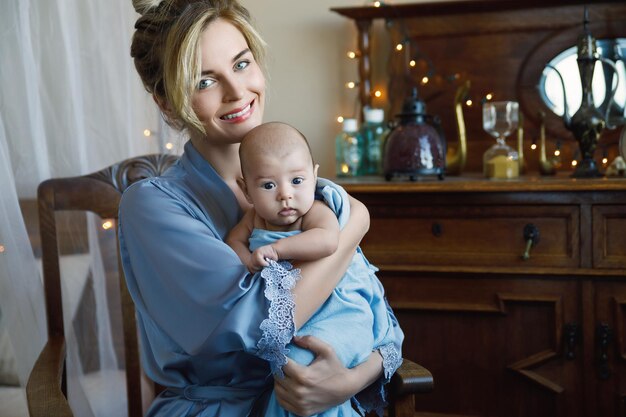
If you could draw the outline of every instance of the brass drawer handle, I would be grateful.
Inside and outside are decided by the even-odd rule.
[[[524,261],[530,259],[530,251],[533,245],[536,245],[539,241],[539,229],[533,224],[530,223],[525,225],[523,232],[523,237],[526,242],[526,246],[525,251],[521,256]]]

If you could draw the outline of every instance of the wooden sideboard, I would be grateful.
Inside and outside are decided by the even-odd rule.
[[[417,398],[417,414],[432,416],[567,417],[626,416],[626,179],[575,180],[565,176],[497,182],[475,176],[407,182],[386,182],[378,177],[338,180],[349,192],[368,206],[372,225],[361,246],[369,260],[380,269],[379,275],[406,336],[403,355],[427,367],[435,377],[435,391]],[[525,261],[522,256],[528,246],[523,230],[535,226],[539,237]]]

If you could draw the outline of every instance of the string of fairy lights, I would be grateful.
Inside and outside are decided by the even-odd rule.
[[[410,80],[414,82],[411,72],[418,68],[421,61],[425,63],[425,72],[417,76],[419,86],[426,86],[438,75],[435,67],[431,60],[418,49],[414,41],[408,35],[402,19],[389,19],[386,27],[396,27],[400,33],[400,41],[394,47],[395,53],[404,53],[405,60],[406,74]],[[561,140],[556,140],[552,160],[555,168],[561,168],[562,148]],[[444,81],[451,83],[459,82],[461,78],[460,73],[456,72],[442,77]],[[385,96],[384,88],[376,87],[370,92],[372,99],[379,99]],[[376,1],[367,1],[366,6],[378,8],[392,5],[388,2]],[[345,54],[349,60],[356,60],[362,58],[359,50],[350,50]],[[573,155],[570,164],[573,169],[577,166],[580,153],[578,149],[573,149],[571,153]],[[466,107],[471,108],[476,103],[469,91],[463,101]],[[487,92],[479,101],[481,105],[496,98],[493,92]],[[609,161],[606,146],[603,146],[601,164],[606,167]],[[346,89],[353,90],[359,86],[359,82],[351,80],[344,84]],[[355,102],[352,118],[359,113],[360,100],[357,95]],[[537,140],[534,136],[530,148],[533,152],[538,149]],[[345,118],[342,114],[336,117],[337,122],[342,123]],[[578,146],[574,141],[570,146]]]
[[[412,81],[414,74],[410,73],[419,69],[424,68],[424,72],[417,77],[419,86],[427,86],[438,74],[433,63],[427,55],[421,53],[414,41],[408,34],[403,19],[387,19],[387,27],[397,26],[401,40],[394,47],[395,53],[404,53],[405,66],[407,69],[405,76]],[[383,87],[374,87],[370,93],[372,99],[381,99],[385,94]],[[450,83],[457,82],[461,77],[459,73],[454,73],[441,78]],[[366,6],[378,8],[391,5],[390,3],[379,1],[366,2]],[[346,53],[348,59],[353,60],[361,58],[361,52],[357,50],[351,50]],[[359,82],[351,80],[344,84],[347,89],[355,89],[359,86]],[[357,96],[353,116],[359,113],[359,98]],[[464,103],[471,107],[473,104],[473,100],[469,96]],[[337,121],[341,123],[345,117],[341,115],[337,117]],[[492,94],[488,94],[487,96],[491,100]],[[422,61],[424,65],[419,65]]]
[[[162,141],[161,140],[159,132],[153,131],[149,129],[145,129],[143,132],[144,137],[148,138],[152,138],[154,137],[158,138],[160,146]],[[170,141],[166,141],[162,146],[165,149],[169,151],[173,150],[174,146],[174,144]]]

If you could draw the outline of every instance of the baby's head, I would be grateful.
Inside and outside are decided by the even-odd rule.
[[[258,174],[258,170],[262,168],[266,159],[271,158],[275,158],[284,159],[288,157],[299,159],[303,164],[307,163],[313,169],[315,168],[309,144],[304,135],[295,128],[285,123],[279,122],[268,122],[260,125],[250,131],[242,140],[239,151],[240,159],[244,178],[253,175]]]
[[[243,139],[239,149],[243,178],[239,183],[249,202],[253,204],[258,214],[272,224],[285,225],[306,213],[313,204],[318,165],[314,164],[309,145],[303,134],[288,124],[277,122],[261,124],[250,131]],[[285,211],[285,207],[293,209],[293,213]]]

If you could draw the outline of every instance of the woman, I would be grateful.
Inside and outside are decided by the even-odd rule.
[[[223,240],[249,206],[235,180],[241,176],[238,149],[242,136],[262,121],[265,95],[265,77],[261,68],[264,44],[250,23],[248,11],[234,1],[208,0],[134,0],[135,9],[140,13],[130,51],[142,81],[160,107],[169,124],[188,131],[190,137],[180,161],[163,176],[135,184],[124,193],[120,208],[120,248],[128,286],[136,306],[144,369],[150,378],[168,388],[154,401],[147,415],[228,416],[263,415],[264,403],[272,389],[285,410],[301,415],[311,415],[345,401],[381,377],[384,363],[380,353],[373,352],[367,361],[351,370],[343,367],[330,347],[318,339],[304,338],[295,342],[314,352],[318,359],[307,368],[290,362],[282,367],[286,378],[271,380],[269,361],[260,359],[258,343],[282,335],[290,336],[321,306],[348,267],[357,245],[369,226],[363,205],[351,198],[351,216],[339,239],[338,249],[332,256],[313,262],[298,264],[302,278],[291,292],[269,301],[262,278],[249,272]],[[379,385],[362,393],[361,404],[369,408],[369,399],[379,400]]]

